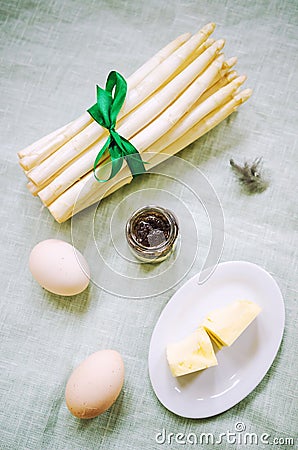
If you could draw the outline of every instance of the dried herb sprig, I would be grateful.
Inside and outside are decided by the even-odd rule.
[[[234,172],[237,176],[241,185],[242,185],[244,190],[249,194],[260,193],[264,191],[268,186],[268,181],[263,177],[262,168],[262,157],[256,159],[251,163],[245,162],[243,166],[235,163],[233,159],[230,159],[230,164]]]

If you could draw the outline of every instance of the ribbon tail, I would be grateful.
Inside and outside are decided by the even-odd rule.
[[[100,182],[104,181],[106,180],[102,180],[97,177],[96,172],[97,166],[100,161],[100,160],[105,152],[108,148],[110,144],[111,140],[111,139],[109,136],[106,142],[97,155],[95,161],[94,160],[93,170],[94,176],[96,179],[96,180]]]
[[[109,137],[104,146],[99,153],[96,158],[94,165],[94,175],[97,181],[100,182],[106,182],[113,178],[121,169],[123,162],[123,158],[119,153],[118,147],[112,142],[111,137]],[[95,171],[97,164],[105,151],[108,147],[111,158],[111,162],[109,162],[105,164],[101,167],[102,169],[106,167],[106,166],[110,164],[112,165],[110,174],[108,178],[104,179],[98,178]]]
[[[109,177],[108,180],[112,178],[121,170],[123,163],[123,157],[119,155],[119,150],[117,146],[116,145],[112,145],[110,149],[111,158],[112,166],[111,172]]]
[[[130,170],[133,176],[136,176],[145,173],[146,171],[144,164],[148,164],[147,163],[143,161],[139,153],[136,153],[125,156],[125,159]]]
[[[122,136],[118,135],[121,140],[121,146],[124,151],[124,156],[126,161],[133,176],[135,176],[146,172],[146,170],[144,164],[149,164],[142,160],[141,156],[137,149],[126,139]]]

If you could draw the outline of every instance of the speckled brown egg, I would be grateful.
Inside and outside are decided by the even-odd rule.
[[[121,356],[116,350],[102,350],[92,354],[79,365],[72,373],[67,383],[65,393],[66,404],[70,412],[75,416],[82,419],[88,419],[93,418],[101,414],[111,407],[118,397],[121,391],[124,380],[124,364]]]

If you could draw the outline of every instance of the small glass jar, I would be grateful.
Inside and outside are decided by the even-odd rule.
[[[168,257],[174,250],[177,240],[179,232],[178,222],[174,214],[169,210],[162,207],[149,205],[141,208],[133,213],[126,224],[126,238],[132,252],[139,260],[149,263],[157,263],[162,261]]]

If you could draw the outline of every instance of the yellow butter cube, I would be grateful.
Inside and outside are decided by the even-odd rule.
[[[180,342],[174,343],[168,345],[166,350],[168,363],[170,367],[172,375],[176,377],[184,375],[204,369],[218,364],[211,341],[207,333],[202,326],[200,327]]]
[[[232,345],[233,343],[259,314],[261,309],[258,305],[253,302],[245,300],[240,300],[221,308],[216,309],[209,313],[200,326],[203,326],[219,348]]]

